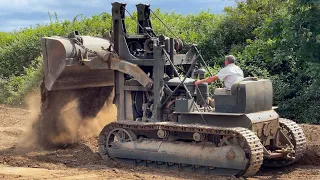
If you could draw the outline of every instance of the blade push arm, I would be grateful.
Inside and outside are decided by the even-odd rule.
[[[121,72],[132,76],[133,77],[143,86],[150,89],[152,88],[153,82],[149,76],[138,66],[137,65],[120,59],[114,54],[109,52],[103,51],[98,51],[97,53],[98,57],[102,59],[102,61],[107,62],[109,65],[109,69],[114,70],[120,71]]]

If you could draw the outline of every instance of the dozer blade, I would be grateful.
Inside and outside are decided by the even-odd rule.
[[[114,71],[118,71],[132,76],[144,87],[152,88],[152,81],[149,77],[140,67],[136,65],[121,59],[114,53],[109,51],[111,44],[109,40],[97,37],[81,36],[83,48],[75,43],[74,40],[62,37],[48,37],[42,38],[42,45],[44,58],[45,84],[46,89],[50,91],[69,89],[78,89],[95,87],[114,86]]]
[[[74,43],[72,39],[56,36],[54,37],[46,37],[42,38],[42,49],[44,61],[45,82],[45,86],[47,90],[51,91],[67,89],[75,89],[95,87],[112,86],[114,85],[114,71],[105,68],[103,69],[91,69],[80,61],[80,60],[84,59],[88,60],[92,59],[96,57],[96,55],[92,53],[86,51],[78,45]],[[108,50],[111,44],[109,40],[98,37],[82,36],[81,37],[83,41],[83,45],[89,49],[95,51],[101,50],[101,46]]]

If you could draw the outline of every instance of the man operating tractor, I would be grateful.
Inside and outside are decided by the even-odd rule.
[[[225,57],[225,67],[218,72],[215,76],[209,77],[201,80],[195,81],[195,85],[197,86],[198,84],[206,82],[206,83],[210,83],[214,82],[219,79],[222,81],[224,81],[225,88],[218,88],[215,90],[215,94],[230,94],[232,84],[236,82],[241,81],[244,77],[243,70],[242,72],[241,68],[236,65],[235,64],[236,59],[235,56],[231,55],[229,55]]]

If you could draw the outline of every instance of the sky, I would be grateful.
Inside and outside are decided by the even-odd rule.
[[[77,15],[82,14],[85,16],[89,17],[95,14],[99,14],[103,12],[107,12],[111,13],[111,3],[117,0],[0,0],[0,31],[4,31],[7,32],[20,29],[20,28],[32,26],[38,24],[44,24],[49,23],[50,20],[48,14],[49,13],[53,15],[56,11],[59,20],[71,20]],[[127,3],[126,8],[131,12],[135,11],[136,9],[135,5],[139,3],[145,3],[150,4],[151,9],[159,8],[163,11],[168,12],[175,12],[184,14],[201,12],[199,11],[203,10],[207,11],[209,8],[212,13],[221,14],[225,6],[235,6],[235,0],[121,0],[117,1]]]

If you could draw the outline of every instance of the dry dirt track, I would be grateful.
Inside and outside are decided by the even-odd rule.
[[[0,179],[169,179],[199,179],[203,180],[212,179],[237,179],[233,177],[220,177],[204,175],[196,175],[189,173],[176,172],[153,169],[141,167],[135,167],[117,163],[112,161],[108,162],[103,162],[97,153],[97,143],[95,137],[82,137],[80,141],[71,147],[59,150],[45,151],[40,148],[32,146],[33,137],[28,132],[31,123],[30,119],[35,113],[27,109],[16,108],[0,105]],[[302,125],[308,139],[308,148],[307,155],[295,165],[286,168],[276,169],[263,169],[254,177],[249,179],[320,179],[320,126],[313,125]]]

